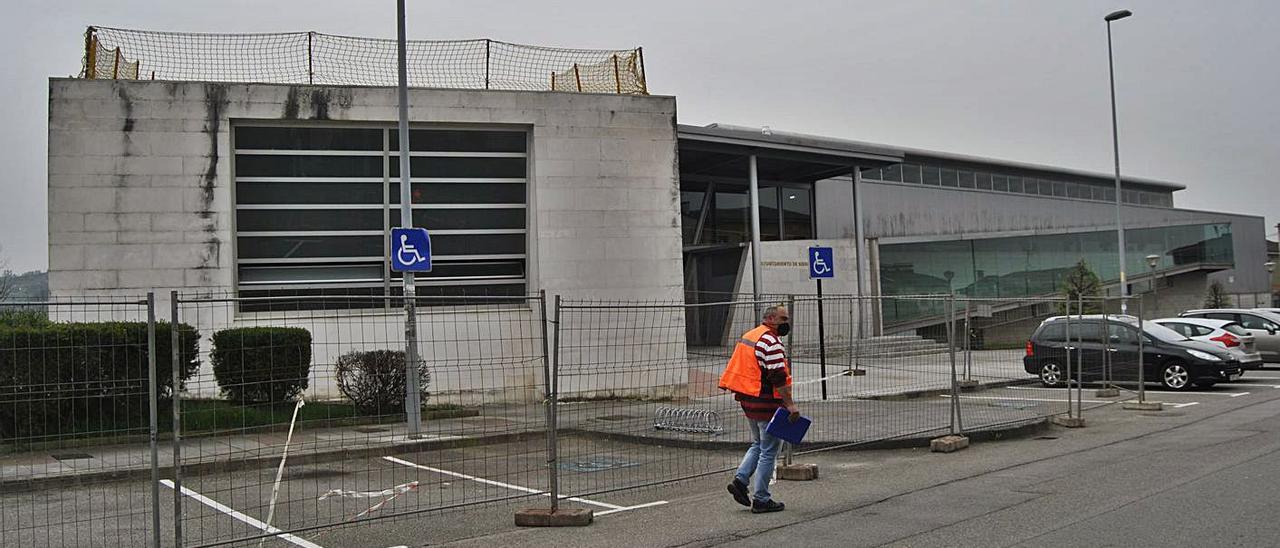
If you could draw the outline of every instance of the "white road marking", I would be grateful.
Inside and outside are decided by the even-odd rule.
[[[668,501],[657,501],[628,507],[608,510],[593,514],[597,517],[622,512],[632,510],[664,505],[668,503]]]
[[[1233,397],[1238,397],[1250,394],[1250,392],[1224,392],[1180,391],[1176,392],[1168,391],[1153,391],[1152,393],[1179,395],[1207,395]],[[1056,388],[1026,387],[1005,387],[1014,390],[1034,390],[1057,391],[1061,392],[1064,389]],[[1280,384],[1274,387],[1280,388]]]
[[[268,525],[250,516],[244,514],[191,490],[185,486],[181,488],[183,494],[200,502],[235,519],[267,533],[272,534],[281,539],[305,548],[324,548],[319,545],[297,536],[286,533],[277,528]],[[162,484],[172,489],[174,485],[171,480],[161,480]]]
[[[440,469],[418,464],[391,456],[384,456],[383,459],[391,462],[444,475],[460,478],[523,492],[545,496],[550,496],[550,492],[496,481],[469,475]],[[611,510],[621,510],[627,508],[625,507],[577,497],[570,497],[560,496],[561,499],[602,507]]]
[[[1067,402],[1067,399],[1026,398],[1014,397],[984,396],[959,396],[959,398],[964,399],[992,400],[1011,401],[1028,401],[1051,402]],[[1095,403],[1110,404],[1121,403],[1127,400],[1086,400],[1080,400],[1084,403]],[[1166,403],[1164,404],[1174,408],[1180,408],[1199,404],[1199,402],[1177,403]],[[950,398],[950,395],[943,394],[939,396],[945,398]],[[1078,400],[1073,399],[1069,401],[1074,402]]]

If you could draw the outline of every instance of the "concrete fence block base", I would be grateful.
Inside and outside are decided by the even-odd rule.
[[[1059,415],[1051,418],[1052,424],[1068,428],[1081,428],[1086,426],[1086,420],[1082,417],[1070,417]]]
[[[960,435],[949,435],[931,440],[930,445],[931,452],[935,452],[948,453],[958,451],[969,447],[969,437]]]
[[[818,468],[816,464],[796,464],[786,465],[780,464],[776,466],[777,478],[781,480],[794,481],[811,481],[818,478]]]
[[[1126,410],[1149,411],[1163,411],[1163,406],[1162,402],[1154,401],[1145,401],[1141,402],[1137,401],[1131,401],[1122,403],[1122,408]]]
[[[961,380],[957,381],[957,385],[960,390],[966,392],[971,392],[977,390],[981,384],[976,380],[968,379],[966,380]]]
[[[587,526],[593,522],[593,511],[588,509],[568,509],[562,508],[554,511],[548,508],[521,509],[515,513],[515,525],[523,527],[574,527]]]
[[[1118,397],[1120,393],[1119,388],[1109,387],[1107,388],[1099,388],[1095,393],[1095,397]]]

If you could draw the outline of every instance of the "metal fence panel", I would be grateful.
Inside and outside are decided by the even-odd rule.
[[[182,435],[180,469],[184,500],[181,521],[185,544],[200,545],[250,539],[281,531],[291,532],[543,495],[547,489],[545,419],[546,346],[541,297],[425,298],[417,299],[420,370],[424,391],[420,438],[410,438],[404,410],[404,319],[402,298],[394,297],[253,298],[182,297],[178,306],[181,319],[200,328],[200,368],[181,397]],[[230,518],[218,503],[262,521],[254,526]]]
[[[157,541],[151,475],[156,463],[150,448],[155,426],[151,415],[156,394],[167,401],[171,384],[155,385],[148,366],[153,351],[149,337],[154,327],[148,324],[148,300],[131,297],[106,297],[99,299],[61,299],[0,305],[0,546],[118,545],[143,547]]]

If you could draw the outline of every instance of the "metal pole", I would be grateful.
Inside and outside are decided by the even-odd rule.
[[[1065,338],[1066,343],[1064,347],[1066,368],[1065,380],[1068,397],[1067,401],[1068,405],[1068,418],[1074,417],[1073,409],[1070,395],[1072,374],[1071,373],[1072,367],[1071,352],[1072,348],[1071,329],[1072,317],[1069,298],[1068,296],[1065,307],[1066,311]]]
[[[1158,296],[1158,289],[1156,265],[1150,266],[1151,274],[1151,282],[1153,302],[1153,315],[1159,315]]]
[[[490,89],[490,67],[491,45],[491,39],[485,39],[485,90]]]
[[[955,294],[950,293],[946,304],[947,314],[947,332],[949,353],[951,386],[950,390],[952,403],[951,410],[950,434],[954,435],[958,433],[959,419],[959,395],[957,387],[956,362],[956,357],[954,340],[955,322]]]
[[[826,361],[825,345],[824,314],[822,284],[822,279],[816,279],[817,301],[818,325],[820,367],[821,389],[821,395],[823,400],[827,400]]]
[[[405,0],[397,0],[398,111],[399,115],[398,133],[400,178],[401,227],[414,227],[412,215],[412,201],[408,107],[405,14]],[[416,313],[415,308],[416,292],[413,272],[403,272],[403,287],[405,314],[405,363],[407,387],[406,394],[406,414],[409,438],[419,437],[421,424],[420,381],[417,370],[418,363]]]
[[[161,547],[160,536],[161,531],[160,522],[159,495],[160,479],[158,456],[158,381],[156,365],[156,336],[155,313],[155,292],[147,292],[147,351],[149,406],[149,433],[151,464],[151,492],[152,514],[152,545],[157,548]]]
[[[1084,375],[1083,374],[1083,330],[1081,330],[1077,337],[1078,345],[1077,358],[1077,373],[1080,377],[1080,381],[1077,384],[1077,405],[1076,416],[1082,417],[1082,395]],[[1083,297],[1082,293],[1078,293],[1077,298],[1077,309],[1082,319],[1084,315],[1083,302]],[[1068,399],[1070,399],[1070,393],[1068,390]],[[1105,323],[1103,328],[1105,333]],[[1068,301],[1068,309],[1070,305]]]
[[[559,493],[558,472],[557,426],[558,414],[557,404],[558,396],[558,368],[560,360],[561,320],[561,295],[556,295],[554,315],[554,348],[551,374],[549,378],[549,392],[547,396],[548,448],[548,463],[550,480],[550,494],[552,502],[551,509],[553,513],[558,510]]]
[[[1115,172],[1115,204],[1116,224],[1118,240],[1119,278],[1121,293],[1121,314],[1127,314],[1127,300],[1123,299],[1129,295],[1127,285],[1125,261],[1125,236],[1121,213],[1122,193],[1118,133],[1117,111],[1115,93],[1114,67],[1112,49],[1111,24],[1108,20],[1107,28],[1108,62],[1110,82],[1111,111],[1113,135],[1113,148]]]
[[[179,548],[183,545],[182,538],[182,511],[181,504],[183,496],[181,492],[182,486],[181,463],[181,414],[180,410],[181,392],[181,373],[183,369],[181,360],[179,328],[179,313],[178,292],[174,289],[171,293],[171,316],[170,327],[171,339],[172,387],[171,401],[172,413],[172,428],[174,516],[174,530],[175,546]]]
[[[1144,312],[1141,298],[1138,303],[1138,313],[1137,346],[1138,352],[1137,361],[1138,377],[1139,403],[1145,403],[1144,347],[1144,338],[1143,322]]]
[[[867,289],[866,279],[869,274],[869,269],[866,254],[867,246],[863,231],[863,213],[862,206],[863,202],[861,193],[862,179],[859,167],[854,165],[853,175],[854,221],[855,251],[856,285],[857,293],[858,331],[859,339],[865,338],[866,334],[863,326],[867,317],[865,313],[863,298]]]
[[[313,39],[315,32],[309,30],[307,37],[307,51],[308,73],[308,80],[309,84],[314,84],[313,51]]]
[[[760,306],[758,302],[761,297],[762,278],[760,253],[761,249],[759,200],[757,157],[753,154],[748,157],[750,214],[750,224],[752,267],[752,278],[753,300],[757,302],[755,306],[757,319],[760,315]]]
[[[970,303],[967,299],[964,314],[964,325],[965,329],[964,350],[964,380],[970,380],[972,359],[971,352],[971,339],[972,333],[971,322]]]

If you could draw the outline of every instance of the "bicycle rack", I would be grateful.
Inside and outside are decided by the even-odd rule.
[[[659,430],[667,430],[679,432],[717,434],[721,434],[724,430],[722,418],[718,412],[711,410],[670,407],[660,407],[655,410],[654,419],[654,429]]]

